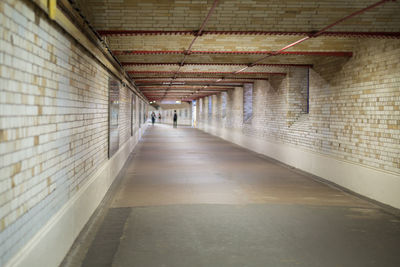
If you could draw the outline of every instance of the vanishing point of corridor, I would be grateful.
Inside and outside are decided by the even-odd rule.
[[[114,188],[79,237],[61,266],[79,266],[88,267],[113,266],[117,267],[138,266],[322,266],[396,266],[400,259],[398,249],[400,234],[400,220],[379,207],[355,196],[320,182],[305,174],[250,151],[193,128],[174,128],[163,125],[157,125],[149,128],[141,141],[130,156]]]

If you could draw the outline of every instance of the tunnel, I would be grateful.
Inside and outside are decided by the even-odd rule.
[[[334,267],[400,266],[400,2],[396,0],[302,0],[1,0],[0,9],[0,266],[9,267],[237,267],[275,266]]]

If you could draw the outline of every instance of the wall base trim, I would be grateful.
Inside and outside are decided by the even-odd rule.
[[[133,136],[107,161],[99,168],[97,172],[90,177],[88,181],[35,235],[27,244],[6,263],[5,267],[18,267],[29,266],[33,267],[54,266],[59,266],[65,256],[68,252],[73,243],[100,203],[113,182],[118,175],[132,151],[145,131],[148,125],[143,125],[141,129]]]
[[[246,136],[240,131],[232,129],[217,128],[203,125],[199,127],[199,129],[256,152],[277,160],[281,162],[316,176],[345,188],[358,194],[400,210],[400,175],[395,173],[388,172],[349,162],[325,155],[314,152],[301,149],[293,145],[282,144],[268,141]]]

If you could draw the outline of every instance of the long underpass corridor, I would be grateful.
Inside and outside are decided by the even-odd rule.
[[[193,128],[174,128],[163,125],[149,127],[141,141],[131,155],[109,195],[85,228],[64,261],[62,266],[113,266],[117,267],[139,266],[308,266],[396,266],[400,259],[398,249],[400,234],[400,220],[377,206],[350,194],[322,183],[305,174],[255,153]]]
[[[400,266],[400,0],[302,0],[0,0],[0,267],[281,267],[373,267]]]

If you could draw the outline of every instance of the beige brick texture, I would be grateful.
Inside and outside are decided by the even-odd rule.
[[[298,1],[294,0],[286,1],[272,0],[268,1],[262,0],[220,0],[212,16],[207,24],[206,30],[235,31],[247,30],[260,31],[314,31],[367,6],[375,1],[363,0],[351,1],[311,0]],[[91,20],[97,29],[110,30],[198,30],[213,2],[209,0],[166,1],[152,0],[123,0],[119,1],[109,0],[79,0],[84,3],[86,14]],[[359,31],[361,27],[366,26],[372,31],[397,31],[399,20],[397,15],[399,8],[395,2],[389,2],[360,16],[355,17],[345,23],[337,25],[336,31]]]
[[[194,51],[276,51],[289,44],[299,40],[300,37],[296,35],[292,36],[272,35],[241,35],[219,34],[206,34],[198,38],[191,49]],[[154,51],[161,51],[165,50],[180,51],[186,50],[193,39],[193,35],[113,35],[105,37],[111,49],[117,51],[132,50],[145,51],[143,50]],[[340,37],[326,37],[322,36],[300,44],[296,47],[295,51],[351,51],[357,39]]]
[[[69,200],[76,194],[94,173],[107,161],[108,141],[108,79],[112,76],[92,56],[30,3],[26,1],[5,0],[0,3],[0,183],[0,267],[4,264]],[[131,100],[132,92],[122,86],[120,93],[120,148],[131,136]]]
[[[208,97],[198,100],[203,106],[197,117],[197,125],[201,128],[213,127],[230,129],[238,131],[250,139],[255,138],[280,143],[294,145],[299,148],[320,153],[342,160],[394,173],[400,174],[400,67],[399,63],[400,42],[396,40],[360,40],[354,56],[348,60],[341,59],[320,61],[309,73],[309,111],[307,115],[307,68],[291,68],[287,77],[274,77],[267,81],[258,81],[254,82],[253,101],[253,116],[250,124],[243,124],[243,88],[236,88],[226,94],[226,117],[219,116],[223,105],[213,108],[213,116],[207,117]],[[222,95],[217,95],[215,99],[222,99]]]

